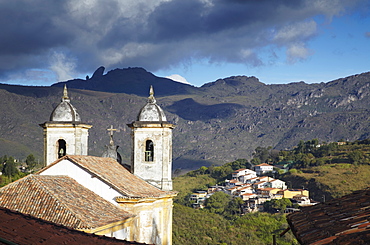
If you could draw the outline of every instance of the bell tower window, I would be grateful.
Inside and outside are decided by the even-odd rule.
[[[60,158],[66,155],[66,141],[62,139],[61,139],[59,140],[58,141],[58,158]]]
[[[154,146],[152,141],[151,140],[147,140],[146,142],[145,153],[145,161],[153,161],[154,155]]]

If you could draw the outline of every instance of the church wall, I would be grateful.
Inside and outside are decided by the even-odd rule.
[[[115,205],[118,205],[114,200],[114,198],[122,195],[120,193],[110,187],[99,179],[92,175],[70,161],[68,160],[62,160],[56,164],[51,166],[45,170],[38,174],[42,175],[66,175],[76,180],[80,184],[89,189],[98,195]]]
[[[136,215],[134,224],[131,229],[132,233],[130,240],[152,244],[163,245],[168,245],[172,244],[172,212],[173,204],[172,197],[165,197],[167,198],[149,199],[144,200],[142,199],[135,200],[131,199],[116,198],[118,203],[124,210]]]
[[[134,220],[133,218],[130,218],[123,221],[120,221],[113,223],[108,224],[102,227],[96,228],[92,230],[82,230],[88,233],[93,233],[97,235],[103,235],[109,237],[114,237],[118,239],[125,240],[129,240],[130,236],[131,228],[133,224]]]
[[[130,236],[130,227],[127,227],[127,228],[116,231],[112,233],[111,237],[115,237],[115,238],[124,240],[128,240]]]

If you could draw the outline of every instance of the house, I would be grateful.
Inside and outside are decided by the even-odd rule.
[[[215,186],[210,186],[207,191],[208,195],[209,194],[220,191],[224,191],[224,188],[226,187],[217,185]]]
[[[226,190],[229,195],[235,195],[237,192],[239,188],[239,187],[234,186],[234,187],[229,188]]]
[[[267,182],[269,183],[268,186],[268,187],[273,188],[287,189],[286,183],[284,181],[277,179],[273,179]]]
[[[240,194],[238,195],[241,195],[247,193],[254,193],[254,189],[253,189],[252,185],[245,185],[243,186],[236,191]]]
[[[231,179],[233,180],[227,180],[226,179],[225,184],[227,188],[231,188],[236,186],[240,186],[244,184],[243,183],[236,179]]]
[[[279,191],[278,192],[277,194],[281,194],[283,197],[284,198],[288,198],[288,199],[292,198],[297,195],[303,195],[309,197],[309,192],[308,190],[300,189],[287,189]]]
[[[195,201],[196,203],[203,202],[204,202],[208,193],[205,191],[198,191],[196,192],[191,194],[190,199],[191,201]]]
[[[274,167],[279,169],[279,173],[281,171],[284,173],[288,172],[291,167],[292,166],[294,162],[292,161],[284,161],[280,162],[275,165],[274,166]]]
[[[251,184],[252,184],[263,181],[268,182],[272,180],[274,180],[274,178],[267,176],[258,176],[260,177],[255,177],[247,180],[246,183]]]
[[[274,199],[281,199],[281,195],[278,195],[277,193],[282,190],[278,188],[260,188],[256,190],[259,197],[264,197]]]
[[[252,198],[256,198],[257,196],[257,194],[253,193],[243,193],[245,194],[240,194],[240,198],[241,197],[243,201],[246,201]]]
[[[254,189],[264,188],[268,186],[269,182],[265,181],[259,181],[252,184],[252,185]]]
[[[244,176],[249,176],[249,178],[252,178],[257,176],[255,171],[248,169],[242,168],[244,169],[239,169],[233,172],[232,175],[232,179],[237,179],[242,182],[244,183],[246,181],[241,180],[240,177]],[[246,177],[242,178],[244,179]]]
[[[265,163],[261,163],[263,164],[256,165],[254,168],[254,171],[258,174],[256,175],[261,175],[265,174],[269,172],[273,172],[273,166]]]
[[[253,170],[254,173],[249,173],[244,175],[240,175],[238,178],[239,181],[243,183],[247,183],[248,181],[249,180],[258,176],[256,174]]]
[[[173,199],[177,194],[172,191],[172,180],[171,176],[172,162],[172,130],[175,126],[167,121],[162,109],[156,103],[152,86],[147,102],[138,114],[137,120],[128,125],[132,131],[132,160],[129,167],[130,171],[113,158],[91,156],[87,155],[88,145],[88,130],[93,126],[82,122],[80,116],[70,102],[66,87],[64,87],[62,100],[51,113],[50,120],[40,125],[44,131],[44,156],[46,167],[35,174],[27,176],[0,189],[0,206],[74,229],[96,234],[143,243],[161,245],[172,245],[172,213]]]
[[[296,195],[291,199],[292,201],[292,203],[296,203],[300,206],[310,206],[312,205],[311,201],[308,196],[303,195],[299,194],[297,195]]]

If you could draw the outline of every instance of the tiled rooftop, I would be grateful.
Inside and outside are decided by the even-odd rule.
[[[287,218],[289,224],[293,232],[300,243],[305,245],[308,244],[314,245],[323,244],[370,244],[370,188],[366,189],[367,190],[356,191],[348,195],[309,207],[304,207],[301,212],[296,212],[288,215]]]
[[[131,242],[103,236],[100,236],[72,229],[46,221],[27,215],[4,208],[0,208],[0,237],[4,240],[0,240],[0,244],[66,244],[70,245],[93,244],[105,245],[122,244],[142,244],[144,243]]]
[[[266,163],[263,163],[255,166],[269,166],[273,167],[273,166]]]
[[[114,222],[122,221],[134,216],[107,201],[81,185],[71,178],[66,176],[53,176],[29,175],[0,189],[0,206],[16,211],[59,224],[76,229],[93,229]]]
[[[62,158],[58,159],[58,160],[39,172],[39,173],[65,159],[67,159],[78,165],[89,172],[93,174],[98,178],[105,182],[113,188],[122,194],[123,197],[132,198],[137,198],[158,197],[165,196],[169,194],[173,194],[174,192],[163,191],[151,185],[145,181],[134,175],[121,165],[115,160],[111,158],[107,158],[91,156],[73,155],[67,155]]]

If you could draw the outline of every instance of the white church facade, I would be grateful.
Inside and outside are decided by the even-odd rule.
[[[41,125],[44,129],[44,158],[47,166],[35,174],[27,176],[0,189],[0,206],[4,207],[72,228],[96,234],[110,236],[130,241],[151,244],[172,244],[172,220],[173,198],[177,195],[172,190],[171,170],[172,166],[172,130],[175,126],[167,121],[162,109],[156,103],[152,87],[147,103],[140,112],[137,120],[129,125],[132,129],[133,148],[132,153],[131,172],[113,158],[89,156],[87,151],[88,147],[88,131],[91,125],[82,123],[77,111],[71,104],[65,87],[61,103],[53,111],[49,121]]]

